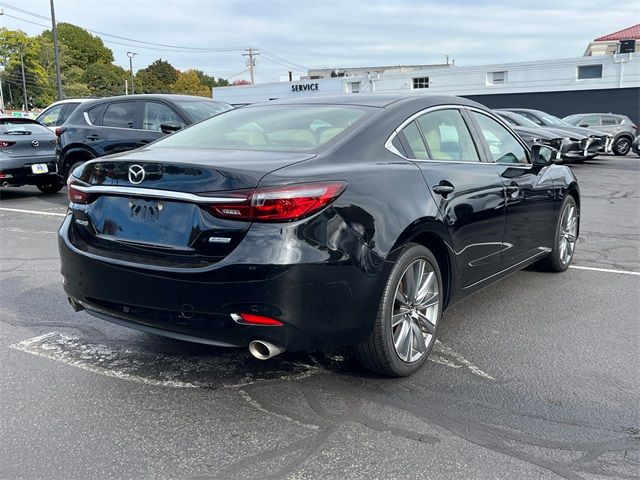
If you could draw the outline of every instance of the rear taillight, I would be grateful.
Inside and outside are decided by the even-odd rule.
[[[78,204],[86,204],[91,203],[94,199],[92,195],[77,188],[78,184],[74,177],[69,176],[67,183],[67,191],[68,197],[70,202]]]
[[[347,185],[345,182],[327,182],[325,183],[310,183],[271,187],[259,187],[252,191],[236,192],[235,197],[241,201],[209,205],[208,208],[215,216],[228,219],[263,222],[283,222],[294,221],[312,215],[328,205],[338,197],[345,189]]]
[[[66,131],[66,128],[64,127],[57,127],[55,130],[55,135],[59,137]]]
[[[16,142],[12,141],[0,141],[0,148],[4,148],[13,146]]]
[[[239,314],[231,314],[231,316],[235,322],[241,324],[245,325],[268,326],[282,326],[283,322],[277,319],[260,315],[253,314],[247,313],[241,313]]]

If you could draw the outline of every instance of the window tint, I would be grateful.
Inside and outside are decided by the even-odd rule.
[[[42,134],[47,134],[52,135],[52,132],[46,127],[34,120],[25,118],[16,117],[0,118],[0,134],[15,135]]]
[[[105,111],[102,122],[102,126],[106,126],[122,128],[134,128],[135,115],[137,106],[136,102],[119,102],[115,103],[109,104]]]
[[[186,124],[170,107],[158,102],[145,102],[143,121],[142,128],[148,130],[161,131],[161,125],[168,123],[176,123],[184,127]]]
[[[227,103],[203,100],[199,101],[193,100],[184,101],[178,99],[175,103],[183,109],[190,116],[194,123],[196,123],[218,114],[232,109],[233,107]]]
[[[368,113],[374,110],[367,107],[360,107],[325,105],[263,105],[232,110],[216,116],[171,135],[155,144],[156,148],[234,149],[247,150],[286,151],[305,151],[312,150],[330,141],[335,137],[352,128]]]
[[[89,120],[91,124],[96,125],[102,125],[102,116],[108,104],[102,104],[88,110],[86,113]]]
[[[418,118],[417,121],[427,145],[428,151],[431,159],[440,160],[473,161],[480,161],[470,133],[459,110],[450,109],[452,110],[441,110],[427,113]]]
[[[587,116],[580,120],[579,125],[585,125],[589,126],[598,125],[600,124],[600,119],[598,116],[594,115],[589,115],[591,116]]]
[[[47,126],[55,126],[59,124],[57,122],[61,114],[65,104],[61,104],[50,108],[46,110],[39,116],[37,120],[41,123]]]
[[[526,150],[507,129],[491,118],[483,114],[472,112],[472,115],[479,125],[481,132],[487,143],[494,161],[501,163],[517,163],[526,164],[528,163]]]
[[[602,116],[601,119],[601,125],[612,126],[612,125],[616,125],[621,122],[616,117],[610,116]]]
[[[421,134],[415,122],[410,122],[402,131],[410,148],[409,157],[416,159],[425,160],[429,158],[427,151],[427,149]]]
[[[80,104],[79,102],[70,102],[72,103],[67,103],[65,104],[65,108],[63,113],[63,117],[59,119],[59,121],[58,125],[60,125],[65,122]]]

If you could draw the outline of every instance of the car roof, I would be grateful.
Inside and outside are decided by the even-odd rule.
[[[517,111],[521,111],[533,113],[547,113],[541,110],[525,108],[515,107],[510,107],[508,108],[504,108],[496,109],[496,111],[512,111],[510,112]]]
[[[160,99],[178,101],[202,101],[223,104],[227,102],[216,101],[209,97],[196,96],[190,95],[168,94],[134,94],[132,95],[122,95],[90,99],[86,106],[89,107],[104,102],[108,102],[126,100],[162,100]]]
[[[437,105],[448,104],[472,106],[486,108],[478,103],[462,97],[430,94],[410,95],[387,95],[365,94],[346,94],[344,95],[338,95],[309,97],[305,97],[294,99],[282,99],[256,104],[254,105],[342,105],[365,106],[371,107],[384,108],[397,104],[403,104],[414,103],[418,104],[424,108]]]
[[[91,100],[93,100],[96,98],[66,98],[68,99],[57,100],[59,101],[54,102],[46,107],[47,108],[60,104],[73,103],[80,103]]]

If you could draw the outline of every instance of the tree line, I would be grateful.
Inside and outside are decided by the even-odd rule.
[[[6,108],[21,109],[24,103],[22,69],[24,62],[24,74],[29,108],[43,108],[55,101],[57,97],[52,30],[45,30],[39,35],[31,37],[20,30],[12,30],[2,27],[0,31],[0,65],[4,68],[0,75]],[[61,76],[64,94],[67,98],[100,97],[125,94],[125,82],[131,82],[130,72],[115,64],[112,50],[105,46],[102,40],[80,27],[67,23],[59,23],[57,27]],[[211,88],[219,86],[226,86],[230,83],[222,78],[216,78],[196,69],[178,71],[166,60],[158,59],[135,74],[135,93],[173,93],[197,95],[211,97]]]

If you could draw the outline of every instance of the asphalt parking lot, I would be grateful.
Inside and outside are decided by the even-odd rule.
[[[486,289],[448,310],[439,332],[440,340],[425,367],[409,379],[386,379],[367,373],[343,351],[308,354],[286,353],[265,363],[254,359],[244,350],[224,350],[161,338],[120,327],[71,310],[62,291],[55,232],[66,210],[66,194],[42,195],[34,188],[0,190],[0,479],[131,479],[505,478],[532,479],[564,477],[569,479],[640,478],[640,158],[628,157],[604,157],[573,167],[582,188],[581,234],[572,268],[563,274],[545,274],[530,268]]]

